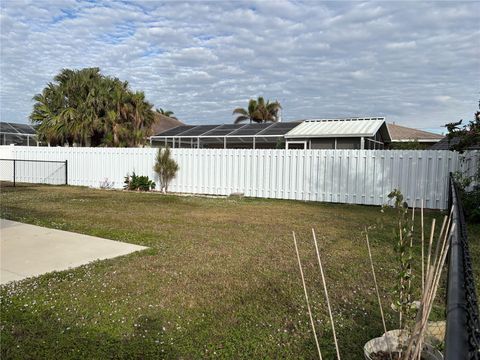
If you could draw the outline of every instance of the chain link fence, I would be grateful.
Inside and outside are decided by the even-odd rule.
[[[62,161],[31,160],[19,159],[0,159],[0,181],[10,183],[15,186],[19,183],[49,184],[56,185],[64,185],[68,184],[68,160]]]
[[[453,206],[453,222],[455,227],[451,242],[448,267],[446,314],[445,355],[445,360],[464,359],[480,360],[480,321],[475,282],[469,249],[466,224],[461,199],[459,195],[458,188],[452,176],[450,176],[449,202],[451,210]]]

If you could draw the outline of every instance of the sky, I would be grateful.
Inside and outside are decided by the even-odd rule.
[[[251,1],[179,2],[135,1],[114,2],[66,0],[40,1],[1,0],[0,69],[0,121],[27,123],[33,106],[32,97],[44,88],[62,68],[100,67],[103,74],[129,81],[132,90],[142,90],[155,107],[173,110],[178,118],[189,124],[230,123],[234,120],[233,108],[246,106],[249,98],[260,96],[282,103],[282,121],[311,118],[334,118],[364,116],[387,116],[387,121],[423,129],[442,129],[443,124],[461,119],[470,120],[477,109],[480,96],[480,2],[449,2],[391,1],[375,2]]]

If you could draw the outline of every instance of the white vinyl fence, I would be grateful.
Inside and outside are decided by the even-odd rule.
[[[463,155],[449,151],[333,150],[191,149],[172,149],[172,153],[180,168],[176,178],[171,184],[169,190],[175,192],[198,194],[227,195],[242,192],[245,196],[254,197],[361,204],[380,205],[386,203],[388,194],[394,187],[401,190],[410,206],[419,206],[422,198],[426,208],[443,209],[447,208],[448,172],[462,171],[472,174],[479,165],[479,151],[470,152]],[[68,161],[68,184],[97,187],[106,179],[117,188],[123,188],[124,177],[134,171],[139,175],[147,175],[159,183],[152,169],[157,149],[147,148],[83,148],[0,146],[0,158]],[[37,173],[17,174],[17,182],[36,182]],[[4,171],[0,171],[1,180],[10,180]]]

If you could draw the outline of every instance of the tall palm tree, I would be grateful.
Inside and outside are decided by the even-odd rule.
[[[259,97],[256,99],[250,99],[248,105],[247,109],[242,108],[238,108],[234,109],[232,115],[238,115],[234,121],[235,124],[245,121],[256,122],[254,123],[274,122],[278,122],[278,112],[281,108],[281,104],[277,101],[273,102],[267,101],[266,103],[263,97]]]
[[[38,124],[37,131],[38,139],[54,145],[59,144],[64,144],[67,140],[67,134],[63,130],[62,126],[59,126],[59,109],[61,109],[62,100],[62,94],[55,88],[54,84],[49,83],[40,94],[36,94],[33,98],[35,104],[30,118],[33,124]]]

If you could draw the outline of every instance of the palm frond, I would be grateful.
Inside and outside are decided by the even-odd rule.
[[[234,123],[237,124],[241,122],[246,121],[250,119],[248,116],[242,115],[240,116],[239,116],[235,119]]]
[[[246,110],[242,108],[237,108],[233,110],[232,115],[234,114],[238,114],[248,116],[248,114],[247,110]]]

